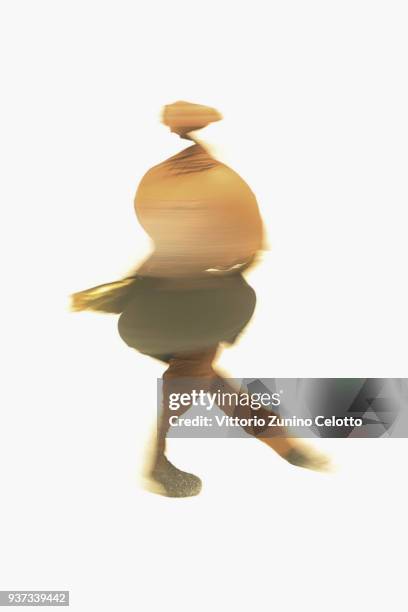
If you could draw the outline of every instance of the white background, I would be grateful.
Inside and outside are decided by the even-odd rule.
[[[129,349],[118,337],[115,317],[67,311],[69,293],[118,278],[134,267],[148,251],[150,244],[133,217],[133,198],[139,179],[149,167],[186,146],[159,123],[161,106],[179,99],[215,106],[226,118],[202,132],[217,156],[242,174],[256,194],[266,225],[270,249],[249,279],[259,295],[257,313],[239,344],[223,352],[219,365],[234,377],[403,377],[407,375],[406,213],[407,199],[407,3],[394,1],[166,2],[18,1],[2,2],[0,39],[2,63],[1,130],[2,205],[1,244],[3,290],[1,328],[2,347],[0,589],[70,589],[73,610],[169,610],[246,609],[312,610],[405,609],[402,578],[406,511],[403,486],[406,440],[320,441],[340,467],[333,477],[291,469],[255,440],[171,440],[169,456],[178,466],[199,473],[205,483],[202,494],[195,499],[171,500],[145,493],[138,484],[139,468],[155,415],[155,381],[163,367]]]

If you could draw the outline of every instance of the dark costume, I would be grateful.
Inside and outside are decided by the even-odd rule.
[[[122,339],[130,346],[145,354],[167,361],[170,356],[181,352],[194,351],[217,345],[221,342],[232,343],[251,318],[255,307],[255,293],[240,274],[217,280],[215,286],[173,289],[164,287],[161,279],[142,277],[134,284],[123,312],[118,320],[118,329]]]

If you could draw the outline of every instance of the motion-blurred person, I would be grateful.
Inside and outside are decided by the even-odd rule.
[[[73,305],[74,310],[91,309],[120,313],[118,324],[119,334],[127,345],[168,365],[163,377],[163,403],[152,464],[148,474],[153,490],[168,496],[181,497],[196,495],[201,489],[201,481],[197,476],[180,470],[170,463],[165,454],[165,442],[169,427],[168,394],[185,378],[200,379],[203,388],[237,392],[213,369],[213,362],[222,343],[233,344],[253,315],[256,302],[255,293],[241,274],[254,264],[263,244],[263,227],[256,199],[248,185],[235,171],[212,157],[206,147],[193,136],[194,132],[222,118],[216,109],[181,101],[163,107],[162,122],[182,138],[192,141],[192,145],[152,168],[143,177],[136,192],[135,207],[137,218],[154,243],[153,251],[132,277],[74,294]],[[291,463],[317,470],[325,466],[325,458],[285,436],[285,431],[249,431]],[[184,406],[176,415],[184,413],[190,406]],[[256,410],[258,417],[263,417],[263,410]],[[240,408],[233,409],[233,413],[238,417]]]

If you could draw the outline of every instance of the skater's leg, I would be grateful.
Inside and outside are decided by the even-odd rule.
[[[254,409],[245,404],[250,402],[243,402],[242,406],[239,401],[235,404],[218,406],[229,416],[233,416],[243,419],[251,419],[255,417],[259,420],[263,419],[266,423],[266,427],[258,427],[250,425],[243,428],[246,432],[255,437],[270,447],[284,459],[290,463],[298,466],[316,470],[325,470],[329,468],[329,461],[327,457],[306,446],[298,439],[289,437],[289,433],[287,429],[281,426],[275,426],[269,425],[270,421],[270,416],[276,413],[262,407],[258,409]],[[215,371],[212,381],[212,392],[219,391],[222,393],[237,394],[239,399],[249,395],[248,391],[244,391],[241,389],[235,388],[222,376]]]
[[[212,364],[215,358],[217,351],[217,346],[205,350],[194,352],[181,353],[172,356],[169,360],[169,366],[163,376],[163,381],[162,392],[163,396],[162,405],[162,411],[158,427],[158,434],[157,451],[159,455],[165,452],[165,445],[166,437],[170,427],[169,422],[169,417],[173,415],[182,416],[190,407],[190,405],[180,406],[176,411],[170,410],[170,394],[175,392],[182,393],[189,393],[191,390],[188,379],[193,379],[200,382],[200,387],[204,390],[208,388],[214,375]]]
[[[162,399],[162,411],[158,423],[156,445],[154,451],[153,463],[149,473],[150,481],[160,486],[162,494],[173,497],[184,497],[196,495],[201,491],[201,480],[195,475],[179,470],[169,462],[165,454],[166,446],[166,437],[170,428],[169,419],[172,415],[181,416],[189,409],[190,405],[182,406],[176,411],[170,411],[170,394],[175,392],[182,393],[189,393],[191,389],[189,385],[189,379],[199,380],[201,388],[205,389],[210,387],[210,383],[213,376],[212,364],[217,351],[217,346],[209,349],[195,352],[181,353],[171,356],[168,362],[169,366],[163,376]]]

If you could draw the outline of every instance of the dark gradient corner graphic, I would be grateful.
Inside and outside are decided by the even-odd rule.
[[[404,386],[405,379],[359,378],[332,378],[328,379],[300,379],[298,394],[301,409],[307,410],[314,419],[319,415],[323,415],[328,418],[334,418],[344,423],[329,428],[315,423],[312,430],[320,437],[380,437],[390,435],[393,427],[397,422],[400,412],[407,403],[407,395]],[[360,419],[363,423],[356,427],[345,417],[352,417],[356,420]]]

